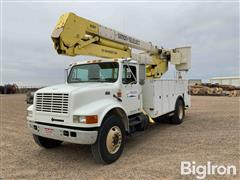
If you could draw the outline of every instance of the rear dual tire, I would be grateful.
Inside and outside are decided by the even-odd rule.
[[[182,123],[185,116],[185,109],[183,100],[179,99],[178,99],[176,103],[175,108],[174,115],[171,117],[170,122],[171,124],[175,124],[177,125]]]
[[[164,115],[156,118],[153,120],[157,123],[168,123],[177,125],[182,123],[184,119],[185,115],[185,107],[184,102],[181,98],[177,99],[175,106],[175,111],[174,109],[173,115],[169,116],[170,115]]]

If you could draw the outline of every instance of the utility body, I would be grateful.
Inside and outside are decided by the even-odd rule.
[[[146,42],[137,39],[80,17],[72,13],[67,13],[60,18],[52,34],[54,45],[58,53],[70,56],[83,55],[98,56],[102,58],[78,62],[69,65],[66,72],[67,78],[66,83],[48,87],[38,90],[34,95],[34,102],[28,109],[27,122],[36,143],[43,147],[48,148],[56,147],[65,141],[80,144],[91,144],[93,156],[96,161],[102,163],[111,163],[118,159],[123,151],[126,135],[145,130],[148,126],[150,122],[158,122],[160,117],[169,117],[171,123],[176,124],[182,123],[186,108],[190,107],[190,97],[188,93],[188,81],[186,78],[186,72],[190,67],[190,58],[191,54],[190,47],[186,47],[171,49],[163,49]],[[172,80],[165,80],[161,79],[162,75],[167,71],[168,63],[176,64],[177,74],[176,79]],[[132,52],[132,48],[144,51],[139,54],[135,55]]]

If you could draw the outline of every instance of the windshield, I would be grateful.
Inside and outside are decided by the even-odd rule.
[[[101,62],[103,63],[85,64],[84,64],[73,66],[68,77],[68,83],[72,83],[91,82],[115,82],[118,78],[118,76],[119,66],[117,62]]]

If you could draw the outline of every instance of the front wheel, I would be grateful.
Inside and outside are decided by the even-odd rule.
[[[42,147],[47,148],[53,148],[59,146],[62,142],[62,141],[51,139],[40,136],[33,134],[33,138],[36,143],[37,144]]]
[[[117,160],[121,155],[123,151],[125,142],[125,129],[123,123],[119,117],[115,115],[110,115],[112,116],[109,116],[105,119],[103,124],[100,129],[97,140],[91,147],[92,153],[94,158],[96,162],[104,164],[109,164]]]
[[[178,99],[175,106],[175,110],[174,114],[171,119],[171,123],[174,124],[181,124],[183,121],[185,114],[185,109],[183,100],[179,99]]]

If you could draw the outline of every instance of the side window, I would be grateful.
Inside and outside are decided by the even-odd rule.
[[[124,65],[123,67],[122,82],[124,84],[128,84],[130,83],[135,84],[137,83],[135,79],[135,78],[137,79],[136,71],[136,67],[134,66],[130,66]]]

